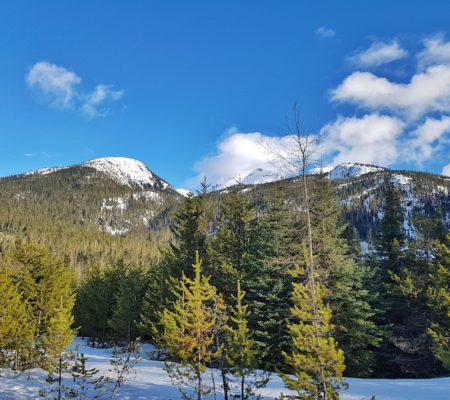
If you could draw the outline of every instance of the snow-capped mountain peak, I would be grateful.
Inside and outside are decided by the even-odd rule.
[[[278,179],[280,179],[280,177],[272,171],[261,169],[263,168],[257,168],[247,175],[242,179],[242,183],[247,185],[254,184],[260,184],[274,181]]]
[[[249,185],[256,185],[271,182],[273,182],[282,178],[272,171],[260,168],[256,168],[251,172],[244,175],[240,174],[224,183],[219,183],[212,186],[212,190],[221,190],[238,184]]]
[[[140,161],[134,159],[122,157],[105,157],[91,160],[84,163],[80,166],[93,168],[107,175],[118,183],[128,186],[155,186],[156,182],[156,177],[145,164]]]
[[[356,163],[346,163],[338,165],[329,172],[329,179],[335,180],[342,179],[347,179],[360,176],[368,173],[385,171],[386,169],[382,167],[372,165]]]

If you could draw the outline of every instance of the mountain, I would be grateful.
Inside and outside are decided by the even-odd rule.
[[[170,211],[184,198],[170,184],[161,178],[141,162],[133,159],[117,157],[108,157],[88,161],[78,165],[42,169],[0,179],[0,249],[18,239],[30,239],[57,249],[68,257],[74,265],[86,264],[91,259],[105,259],[119,257],[135,262],[145,261],[157,254],[159,245],[167,240]]]
[[[140,161],[121,157],[108,157],[91,160],[74,166],[46,168],[0,179],[0,251],[17,240],[28,239],[50,246],[65,254],[72,264],[79,267],[99,259],[105,261],[120,257],[129,262],[146,262],[159,253],[159,249],[170,237],[169,227],[172,211],[189,194],[187,190],[175,189]],[[417,236],[415,221],[422,216],[442,215],[445,226],[450,230],[450,178],[423,172],[395,171],[371,165],[352,163],[347,163],[335,167],[311,172],[309,179],[329,178],[335,189],[343,209],[343,216],[352,227],[356,228],[363,242],[373,241],[384,213],[383,206],[384,183],[389,179],[398,188],[404,213],[404,231],[411,239]],[[270,198],[271,190],[280,186],[275,175],[269,171],[259,168],[240,180],[240,185],[236,187],[236,180],[219,188],[211,194],[218,201],[231,190],[240,190],[259,204],[264,204],[263,198]],[[295,198],[299,181],[296,177],[284,180],[286,195]]]
[[[335,180],[353,178],[370,173],[375,172],[385,171],[385,168],[369,164],[353,163],[345,163],[334,167],[330,166],[324,166],[312,168],[309,172],[310,175],[319,175],[326,174],[329,179]],[[213,185],[213,190],[222,190],[239,184],[244,185],[256,185],[278,181],[282,179],[281,175],[272,171],[259,168],[257,168],[248,174],[240,175],[222,184]]]
[[[217,183],[212,185],[212,189],[215,191],[219,191],[239,184],[244,185],[256,185],[276,181],[281,179],[280,175],[275,173],[271,171],[260,168],[256,168],[251,172],[247,174],[240,174],[224,183]]]
[[[444,226],[450,231],[450,177],[423,172],[409,171],[397,171],[369,164],[353,163],[347,163],[332,167],[313,168],[309,173],[309,179],[319,179],[324,177],[331,180],[343,209],[343,216],[350,226],[356,229],[366,249],[369,242],[373,242],[377,233],[384,211],[383,197],[384,185],[387,181],[391,181],[398,190],[404,215],[403,229],[406,236],[412,239],[417,237],[417,229],[414,224],[418,218],[442,215]],[[274,181],[255,185],[241,183],[240,189],[248,195],[257,198],[263,197],[278,185]],[[297,177],[285,179],[286,193],[298,193],[293,188],[300,183]],[[219,191],[224,194],[233,188]]]

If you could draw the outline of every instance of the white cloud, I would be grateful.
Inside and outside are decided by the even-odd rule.
[[[418,163],[421,163],[431,158],[439,149],[442,143],[445,134],[450,132],[450,117],[446,116],[440,119],[430,118],[426,118],[425,122],[416,128],[412,134],[412,137],[404,147],[404,157],[412,160]]]
[[[297,147],[293,136],[289,135],[274,137],[265,135],[259,132],[249,133],[238,133],[234,131],[217,144],[216,152],[204,157],[193,166],[197,176],[188,180],[186,184],[190,187],[195,187],[205,175],[208,181],[214,184],[225,185],[229,182],[233,182],[237,177],[244,177],[259,167],[281,178],[298,172],[299,162],[294,162],[299,155]],[[398,139],[404,125],[398,118],[375,114],[359,118],[339,118],[333,123],[327,125],[321,130],[326,135],[320,146],[316,148],[316,160],[311,160],[312,164],[322,158],[327,163],[337,164],[350,161],[376,164],[386,166],[394,161],[399,152]],[[311,140],[316,137],[311,135]]]
[[[418,118],[426,113],[435,111],[442,112],[450,111],[450,65],[438,65],[429,67],[426,71],[415,74],[408,83],[396,83],[368,72],[354,72],[343,81],[331,94],[332,101],[350,102],[372,110],[389,110],[401,113],[410,118]]]
[[[291,137],[287,136],[281,137],[270,137],[258,132],[250,133],[237,133],[233,132],[218,143],[216,151],[212,154],[206,156],[199,161],[194,165],[194,169],[197,173],[196,177],[188,180],[187,184],[190,186],[196,186],[205,175],[210,183],[222,185],[240,176],[244,177],[258,168],[270,171],[279,176],[284,176],[286,171],[280,158],[279,154],[285,155],[286,148],[290,141]]]
[[[73,109],[77,110],[90,118],[101,117],[106,115],[108,110],[105,108],[100,108],[105,102],[119,100],[123,95],[123,90],[114,90],[112,85],[98,84],[93,91],[87,93],[80,88],[81,79],[77,74],[62,67],[45,61],[41,61],[33,65],[29,70],[26,76],[26,83],[32,89],[53,107],[63,109]]]
[[[450,176],[450,163],[446,165],[443,168],[441,173],[444,175],[449,176]]]
[[[99,84],[91,93],[86,96],[84,102],[81,106],[81,111],[89,117],[92,118],[106,116],[107,110],[103,109],[99,109],[99,106],[107,100],[119,100],[123,95],[123,90],[115,91],[111,85]]]
[[[331,163],[335,165],[346,162],[359,162],[387,166],[395,162],[399,151],[398,140],[401,133],[404,127],[404,123],[400,119],[384,115],[374,114],[367,114],[361,118],[353,117],[344,118],[340,116],[335,122],[326,125],[322,128],[322,132],[326,134],[323,145],[323,150],[326,155],[335,154]]]
[[[407,51],[402,48],[396,40],[389,42],[374,42],[369,48],[350,57],[348,59],[351,63],[357,66],[362,67],[366,67],[377,66],[401,59],[408,55]]]
[[[443,34],[439,34],[428,38],[424,40],[424,49],[417,55],[418,65],[419,70],[423,70],[432,65],[445,64],[450,64],[450,42],[445,42]]]
[[[76,74],[62,67],[43,61],[45,62],[38,62],[31,67],[26,77],[26,81],[29,87],[34,89],[43,94],[50,103],[53,106],[61,108],[69,108],[73,106],[74,97],[76,96],[76,86],[80,84],[81,78]]]
[[[317,28],[315,32],[316,35],[321,37],[324,38],[331,38],[335,36],[336,34],[336,32],[332,29],[324,26],[320,26],[322,27]]]

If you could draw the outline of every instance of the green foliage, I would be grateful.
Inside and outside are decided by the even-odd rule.
[[[430,281],[430,286],[427,291],[428,299],[428,303],[432,311],[433,317],[433,322],[428,330],[428,332],[432,339],[432,350],[434,355],[442,364],[447,371],[450,371],[450,294],[449,290],[450,284],[450,248],[448,247],[449,239],[448,237],[446,243],[441,243],[438,247],[437,256],[433,272]]]
[[[331,310],[329,306],[324,305],[323,300],[326,290],[320,285],[306,281],[293,283],[293,305],[291,309],[292,319],[287,326],[292,339],[292,346],[290,351],[283,354],[291,375],[282,372],[281,376],[287,387],[297,393],[296,398],[308,400],[315,399],[339,399],[338,389],[343,385],[344,357],[343,351],[338,349],[332,334],[334,328],[331,322]],[[297,276],[302,276],[304,269],[298,266],[295,272]],[[305,260],[307,255],[305,249]]]
[[[257,351],[256,344],[252,339],[248,325],[248,318],[250,314],[248,310],[248,305],[244,305],[242,301],[244,298],[245,294],[241,289],[240,280],[237,280],[237,290],[234,299],[236,303],[232,310],[230,322],[226,327],[227,337],[225,349],[225,358],[229,365],[231,373],[240,380],[240,399],[246,399],[255,395],[254,389],[262,387],[267,383],[268,378],[265,376],[257,376],[256,372],[258,355]]]
[[[0,362],[2,366],[8,366],[12,364],[13,367],[18,367],[20,362],[31,348],[35,330],[29,315],[26,305],[22,300],[21,295],[16,285],[13,281],[8,270],[4,267],[0,265]]]
[[[113,316],[114,311],[116,307],[116,297],[119,290],[121,279],[125,272],[123,262],[112,266],[103,268],[97,265],[92,267],[82,279],[77,291],[77,297],[74,311],[75,317],[75,325],[81,327],[79,331],[81,335],[91,337],[94,342],[96,338],[102,342],[112,338],[112,331],[108,323]]]
[[[170,269],[169,274],[173,279],[179,279],[184,274],[190,277],[192,272],[191,267],[196,261],[195,256],[197,250],[204,263],[207,263],[208,233],[209,214],[208,199],[207,195],[193,196],[191,195],[177,208],[170,228],[172,233],[172,238],[170,248],[171,251],[165,255],[169,259],[165,261],[166,266]]]
[[[112,331],[113,337],[117,339],[124,339],[129,343],[136,340],[138,325],[138,319],[141,313],[142,302],[147,283],[147,272],[144,268],[128,266],[124,268],[124,273],[121,277],[115,299],[115,307],[112,313],[112,316],[108,323]]]
[[[316,265],[319,271],[321,282],[328,287],[328,294],[324,297],[332,311],[332,322],[335,327],[334,336],[345,353],[346,361],[346,373],[350,376],[366,376],[370,375],[375,364],[374,350],[379,343],[381,334],[375,325],[373,318],[375,313],[372,308],[370,302],[374,300],[367,287],[374,274],[360,262],[359,252],[350,253],[349,246],[354,240],[352,236],[348,237],[347,226],[340,221],[340,208],[329,180],[319,180],[315,188],[313,223],[313,235]],[[343,238],[347,233],[347,239]]]
[[[194,385],[197,399],[201,400],[202,396],[210,391],[203,386],[202,375],[205,371],[207,364],[219,356],[220,349],[213,350],[214,338],[213,329],[216,323],[216,317],[213,311],[212,303],[216,295],[216,290],[209,282],[209,277],[205,277],[202,273],[201,262],[197,251],[196,261],[193,265],[194,278],[191,279],[183,275],[174,291],[176,298],[171,309],[165,309],[161,316],[161,324],[164,330],[165,349],[169,350],[169,354],[182,364],[180,368],[172,364],[167,365],[169,373],[176,382],[182,381]]]
[[[73,320],[71,314],[75,299],[74,288],[74,275],[65,267],[63,262],[54,257],[48,250],[29,244],[19,245],[14,256],[12,269],[17,286],[20,291],[22,299],[27,308],[29,315],[29,319],[33,327],[33,346],[28,353],[27,366],[42,366],[51,370],[53,368],[54,362],[64,350],[67,344],[71,342],[75,331],[71,327]]]
[[[100,389],[101,385],[101,379],[97,375],[99,371],[94,368],[87,368],[87,362],[88,358],[82,353],[77,353],[75,360],[70,372],[73,378],[75,384],[77,388],[74,394],[80,400],[84,400],[88,398],[94,399],[98,398],[97,394],[93,396],[88,397],[89,393],[93,391],[96,392]]]

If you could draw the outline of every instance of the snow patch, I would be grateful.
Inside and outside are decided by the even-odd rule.
[[[62,170],[69,168],[67,167],[49,167],[47,168],[43,168],[32,171],[31,171],[24,173],[25,176],[34,175],[46,175]]]
[[[118,236],[123,235],[129,232],[129,229],[125,228],[119,229],[121,228],[114,228],[110,226],[105,226],[104,228],[103,226],[103,231],[113,236]]]
[[[377,172],[381,172],[387,170],[382,167],[364,164],[354,163],[344,163],[332,169],[329,173],[329,179],[336,180],[343,179],[347,179],[356,177],[370,173]]]
[[[185,197],[189,197],[188,196],[193,194],[193,192],[187,189],[185,189],[179,188],[181,189],[176,189],[176,191],[180,194]]]
[[[447,400],[450,389],[450,378],[418,379],[366,379],[348,378],[349,389],[341,392],[341,400],[367,400],[374,396],[379,400]],[[149,359],[148,354],[156,349],[151,344],[144,344],[138,355],[142,358],[137,364],[133,373],[127,376],[120,388],[116,398],[121,399],[138,399],[145,400],[182,399],[178,389],[172,384],[168,375],[164,368],[164,362]],[[21,372],[16,372],[5,369],[0,369],[0,399],[17,400],[38,399],[40,390],[49,388],[49,384],[44,381],[48,375],[44,370],[37,369]],[[87,358],[87,368],[94,368],[99,371],[98,375],[112,376],[110,361],[112,357],[112,348],[90,348],[83,340],[76,338],[72,346],[78,346],[78,352],[83,353]],[[279,398],[280,394],[288,395],[293,393],[284,387],[283,382],[277,374],[273,374],[267,387],[257,390],[263,400]],[[206,384],[211,384],[211,373],[215,374],[215,381],[219,383],[219,371],[209,368],[203,377]],[[73,379],[69,374],[63,374],[64,386],[74,387]],[[217,400],[223,400],[223,394],[218,386]],[[107,399],[109,393],[105,393],[100,399]],[[232,394],[239,393],[233,385]],[[193,389],[186,388],[191,395]],[[92,391],[87,398],[93,398]],[[212,393],[208,398],[213,399]],[[49,396],[45,399],[53,398]]]
[[[134,200],[139,200],[154,201],[161,202],[162,198],[160,194],[156,192],[148,190],[149,191],[143,191],[139,193],[133,193],[132,196]]]

